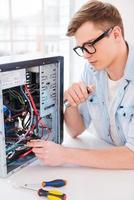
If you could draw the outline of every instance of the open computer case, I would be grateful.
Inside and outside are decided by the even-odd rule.
[[[0,176],[5,177],[28,164],[34,160],[35,156],[30,148],[26,146],[27,142],[33,139],[40,139],[53,141],[56,143],[62,143],[63,139],[63,62],[63,57],[59,56],[46,58],[42,57],[32,58],[24,56],[18,56],[14,58],[12,57],[6,57],[0,58]]]

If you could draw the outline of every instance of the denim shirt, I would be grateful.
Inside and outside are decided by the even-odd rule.
[[[110,130],[109,117],[107,105],[108,100],[107,75],[106,71],[102,70],[103,71],[97,71],[88,63],[86,63],[84,70],[81,77],[82,81],[87,85],[94,84],[96,88],[95,92],[90,95],[86,101],[79,106],[79,110],[83,118],[86,128],[90,127],[89,126],[91,121],[93,122],[96,131],[100,138],[111,144],[115,145],[110,134]],[[122,83],[121,84],[116,97],[113,104],[113,111],[110,117],[114,118],[113,119],[115,128],[117,136],[119,140],[119,146],[126,145],[130,149],[134,151],[134,48],[129,44],[129,50],[128,59],[126,64]]]

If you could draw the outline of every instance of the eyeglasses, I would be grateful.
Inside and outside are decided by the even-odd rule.
[[[109,35],[109,34],[112,30],[114,28],[111,28],[109,29],[103,33],[93,41],[91,42],[85,42],[82,46],[78,46],[72,49],[76,52],[77,55],[83,57],[84,56],[84,52],[86,52],[90,54],[94,54],[96,51],[96,49],[94,45],[99,41],[105,37]]]

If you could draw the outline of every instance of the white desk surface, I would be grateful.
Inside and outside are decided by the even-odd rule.
[[[58,178],[62,178],[67,180],[67,185],[59,189],[60,190],[67,194],[67,200],[120,200],[134,200],[134,170],[106,170],[94,169],[83,167],[74,166],[52,167],[43,166],[39,161],[36,161],[31,164],[5,179],[0,178],[0,200],[39,200],[47,198],[37,196],[36,192],[20,188],[14,188],[14,184],[36,183],[40,185],[41,181],[46,180],[50,180]],[[95,138],[86,133],[79,137],[81,138],[75,139],[70,138],[69,136],[65,138],[64,145],[72,147],[95,148],[99,148],[109,146],[102,141]]]

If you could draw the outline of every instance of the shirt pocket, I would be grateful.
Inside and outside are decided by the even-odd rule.
[[[117,115],[119,123],[122,128],[124,135],[128,135],[127,134],[129,127],[130,124],[134,116],[134,106],[126,107],[120,106],[118,110],[117,111]]]
[[[95,95],[93,95],[89,97],[88,100],[89,110],[91,118],[91,119],[95,120],[93,119],[97,120],[100,120],[101,118],[100,104],[99,101],[98,97]]]

